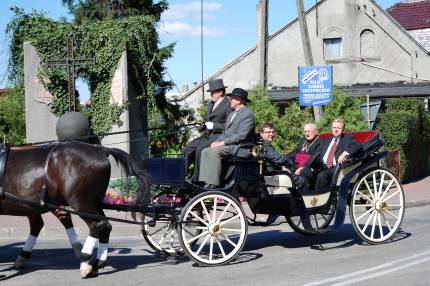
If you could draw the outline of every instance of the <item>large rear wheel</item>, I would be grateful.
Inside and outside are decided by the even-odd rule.
[[[404,193],[401,185],[395,176],[389,171],[385,169],[375,169],[365,174],[354,187],[350,205],[350,210],[351,222],[358,235],[365,241],[371,244],[377,244],[382,243],[389,239],[396,233],[400,226],[403,219],[405,207]]]
[[[179,230],[179,237],[182,247],[188,256],[194,261],[201,265],[209,266],[213,266],[225,264],[229,262],[239,254],[245,243],[247,235],[247,223],[245,215],[241,205],[235,198],[228,194],[222,192],[210,191],[198,195],[189,201],[183,210]],[[196,229],[202,231],[196,235]]]

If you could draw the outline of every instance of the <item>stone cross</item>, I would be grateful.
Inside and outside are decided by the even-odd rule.
[[[69,111],[76,111],[75,100],[75,82],[77,71],[80,67],[86,68],[85,67],[95,64],[95,58],[79,58],[76,51],[76,47],[75,38],[73,34],[69,34],[66,38],[66,51],[62,59],[46,60],[44,62],[46,66],[63,66],[66,68],[68,76],[68,89],[69,107]]]

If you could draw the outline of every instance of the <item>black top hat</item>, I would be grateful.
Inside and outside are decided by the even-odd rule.
[[[214,79],[210,81],[209,82],[209,89],[206,91],[210,92],[216,90],[224,89],[228,86],[224,86],[223,80],[221,79]]]
[[[232,96],[240,97],[244,98],[247,102],[251,102],[250,101],[248,98],[248,92],[245,90],[241,88],[234,88],[232,92],[227,95]]]

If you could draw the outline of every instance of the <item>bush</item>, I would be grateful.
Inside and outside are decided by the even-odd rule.
[[[391,150],[400,149],[400,180],[404,182],[409,181],[424,176],[428,174],[427,160],[429,157],[429,152],[428,148],[430,141],[430,116],[424,110],[424,105],[421,100],[407,99],[391,99],[386,101],[383,107],[383,112],[379,114],[376,124],[376,127],[381,136],[385,141],[386,149]]]

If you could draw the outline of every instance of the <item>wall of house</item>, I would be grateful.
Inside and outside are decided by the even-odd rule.
[[[413,37],[428,51],[430,51],[430,28],[425,28],[427,29],[412,30],[408,30],[409,34]]]

